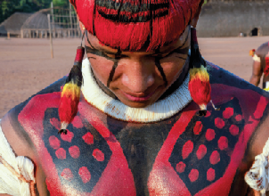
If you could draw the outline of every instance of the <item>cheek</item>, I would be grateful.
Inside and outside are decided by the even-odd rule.
[[[161,64],[163,68],[165,74],[168,82],[168,86],[172,83],[178,78],[182,71],[183,66],[184,64],[182,62],[178,61],[174,61],[170,62],[165,62]]]
[[[107,84],[107,81],[109,77],[110,73],[114,63],[112,61],[101,58],[97,58],[95,59],[90,59],[90,63],[95,76],[96,77],[105,85]]]

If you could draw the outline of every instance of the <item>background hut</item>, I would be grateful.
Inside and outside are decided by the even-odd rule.
[[[208,0],[206,4],[203,6],[199,21],[197,27],[197,32],[199,37],[223,37],[246,36],[252,36],[269,35],[269,0]]]
[[[32,14],[26,13],[24,13],[16,12],[0,24],[0,35],[7,36],[8,33],[13,36],[17,36],[16,37],[20,36],[21,32],[21,28],[25,22]]]

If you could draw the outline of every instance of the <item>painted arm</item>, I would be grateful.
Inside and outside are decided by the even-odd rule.
[[[25,138],[20,129],[19,126],[12,126],[11,119],[7,113],[0,122],[0,154],[1,158],[0,167],[0,190],[1,196],[16,195],[20,195],[21,191],[25,190],[24,194],[29,194],[32,196],[37,195],[47,195],[47,192],[45,184],[39,182],[44,182],[43,176],[44,176],[36,158],[35,151],[29,144],[29,143]],[[5,188],[9,185],[7,189]]]
[[[256,86],[258,86],[260,82],[261,77],[263,73],[263,69],[261,65],[261,62],[254,60],[253,59],[252,74],[252,75],[250,79],[250,83]]]
[[[269,125],[269,117],[267,116],[263,122],[257,130],[255,135],[253,136],[252,140],[249,144],[250,149],[249,160],[252,160],[252,164],[253,163],[251,167],[245,175],[245,180],[250,187],[254,190],[255,196],[258,195],[263,195],[261,196],[269,195],[269,177],[268,173],[269,169],[268,167],[269,163],[269,135],[268,131]]]

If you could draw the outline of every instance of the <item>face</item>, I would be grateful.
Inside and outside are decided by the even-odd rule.
[[[178,40],[155,51],[146,52],[146,51],[133,52],[127,51],[120,51],[101,44],[97,38],[91,34],[87,32],[85,41],[87,56],[91,64],[93,72],[97,80],[99,80],[102,84],[108,88],[108,94],[111,93],[119,99],[123,103],[128,106],[138,108],[145,107],[154,103],[164,94],[171,84],[173,84],[180,75],[182,73],[184,65],[188,56],[188,51],[190,44],[190,30],[188,26]]]

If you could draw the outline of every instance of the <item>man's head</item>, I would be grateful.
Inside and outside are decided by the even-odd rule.
[[[190,24],[196,25],[201,6],[201,0],[157,0],[152,1],[140,0],[77,0],[72,2],[77,12],[81,26],[85,26],[86,35],[85,40],[86,51],[92,67],[92,69],[97,81],[107,93],[118,98],[123,103],[131,107],[145,107],[155,102],[162,97],[169,87],[181,78],[183,79],[186,75],[184,65],[188,66],[187,60],[190,43]]]

